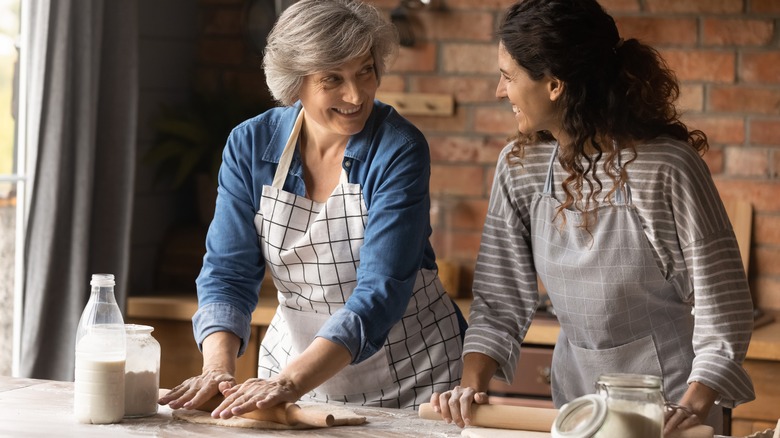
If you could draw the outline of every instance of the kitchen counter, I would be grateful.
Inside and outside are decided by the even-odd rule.
[[[164,437],[303,437],[350,437],[354,438],[369,437],[459,437],[462,431],[455,426],[439,421],[425,420],[418,417],[415,411],[382,408],[350,407],[356,414],[367,417],[367,423],[357,426],[341,426],[329,428],[291,431],[244,429],[189,423],[172,419],[170,407],[162,406],[156,415],[138,419],[126,419],[117,424],[105,425],[80,424],[75,421],[72,414],[73,382],[64,382],[4,377],[0,376],[0,436],[21,437],[77,437],[81,438]]]
[[[96,425],[77,423],[73,416],[73,383],[56,381],[16,378],[0,376],[0,436],[19,437],[77,437],[81,438],[164,437],[183,437],[204,438],[216,436],[225,437],[325,437],[374,438],[435,437],[442,438],[462,436],[462,432],[457,426],[440,421],[420,419],[415,411],[383,408],[348,406],[355,414],[366,417],[367,421],[361,425],[302,430],[270,430],[246,429],[190,423],[172,419],[172,409],[162,405],[156,415],[137,419],[125,419],[116,424]],[[492,437],[529,437],[540,438],[549,437],[549,433],[512,431],[499,429],[471,427],[463,436]]]

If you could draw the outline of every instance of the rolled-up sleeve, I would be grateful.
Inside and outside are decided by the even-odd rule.
[[[695,356],[688,383],[696,381],[716,390],[720,394],[719,405],[731,408],[754,399],[752,380],[742,366],[750,341],[753,327],[752,302],[744,273],[736,239],[730,229],[717,234],[686,246],[683,251],[692,274],[695,305],[693,345]]]
[[[230,304],[212,303],[200,307],[193,317],[193,328],[195,340],[201,350],[203,340],[211,334],[216,332],[223,331],[231,332],[237,335],[241,340],[241,344],[239,356],[244,353],[250,336],[250,327],[251,317]]]
[[[694,330],[692,344],[695,355],[688,383],[696,381],[704,384],[720,393],[718,403],[725,407],[732,407],[754,399],[754,390],[750,377],[742,366],[749,344],[753,327],[752,300],[736,238],[717,190],[706,166],[692,148],[684,147],[674,165],[667,166],[671,182],[669,191],[677,237],[678,236],[689,281],[684,300],[694,305]]]

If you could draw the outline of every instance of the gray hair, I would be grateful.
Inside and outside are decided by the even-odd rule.
[[[398,36],[395,27],[385,19],[376,8],[357,0],[301,0],[286,9],[281,15],[268,36],[263,62],[267,84],[274,98],[284,106],[293,105],[298,99],[303,77],[314,73],[339,67],[349,60],[371,53],[374,59],[377,79],[383,74],[390,57],[396,53],[398,48]]]

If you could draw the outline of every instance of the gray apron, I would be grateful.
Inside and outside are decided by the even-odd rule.
[[[261,345],[257,377],[268,378],[279,374],[289,361],[308,347],[321,327],[334,312],[343,307],[357,284],[357,270],[368,215],[360,184],[350,184],[343,168],[339,183],[324,204],[282,190],[297,142],[304,114],[302,109],[283,153],[272,185],[264,187],[259,210],[255,217],[255,224],[266,264],[278,290],[279,305]],[[403,408],[415,408],[421,403],[429,401],[432,391],[446,391],[460,380],[462,343],[457,315],[434,270],[419,270],[412,297],[402,320],[392,328],[384,345],[377,353],[361,363],[348,366],[303,398],[310,400]]]
[[[632,204],[629,183],[616,190],[612,206],[607,202],[598,203],[596,224],[590,224],[590,232],[580,228],[583,218],[580,212],[566,209],[562,213],[566,220],[554,219],[560,203],[554,196],[554,172],[558,149],[557,145],[550,160],[543,193],[535,195],[531,205],[531,231],[534,262],[539,276],[548,293],[561,325],[561,331],[555,346],[552,373],[553,402],[558,407],[582,395],[595,393],[595,382],[601,374],[615,372],[648,374],[662,377],[664,394],[668,400],[678,402],[686,390],[694,356],[692,341],[694,322],[690,305],[683,302],[672,282],[666,280],[657,263],[637,212]],[[709,418],[718,431],[722,425],[721,409],[713,407]]]

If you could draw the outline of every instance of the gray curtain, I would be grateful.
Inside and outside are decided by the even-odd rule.
[[[30,97],[25,130],[30,156],[28,203],[20,360],[19,373],[21,377],[73,380],[75,330],[90,291],[89,281],[92,273],[113,273],[117,279],[116,294],[123,311],[126,293],[136,157],[136,133],[138,90],[138,33],[137,0],[32,0],[31,11],[21,25],[32,26],[36,37],[26,48],[27,64],[32,70],[29,80]]]

